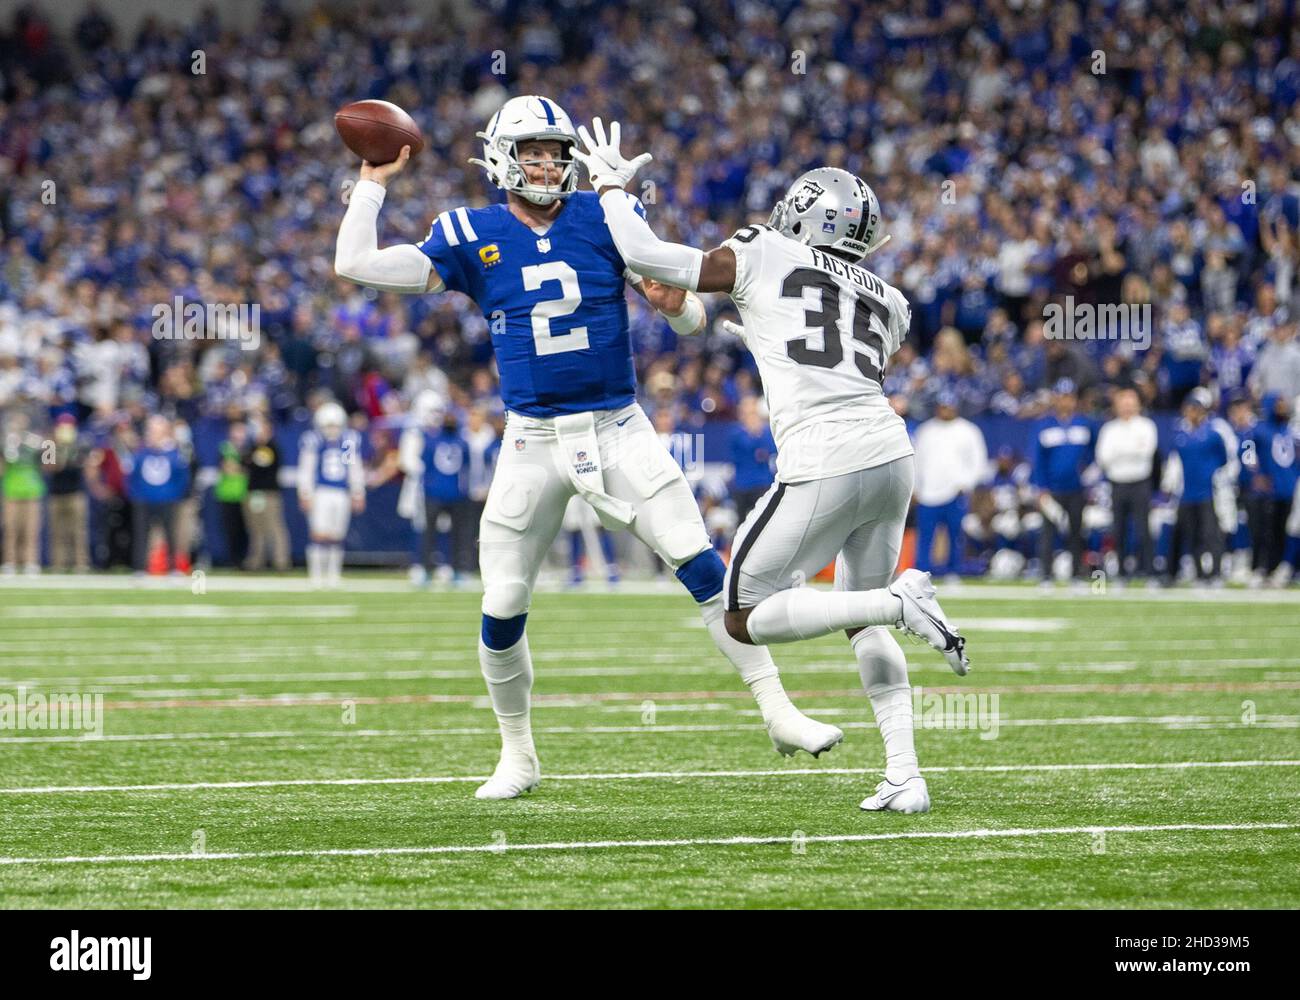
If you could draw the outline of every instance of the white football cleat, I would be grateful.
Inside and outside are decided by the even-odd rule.
[[[782,714],[767,723],[767,731],[775,749],[784,756],[792,756],[801,749],[816,758],[844,740],[844,734],[839,728],[816,721],[796,710]]]
[[[922,639],[944,655],[955,674],[963,676],[969,672],[969,661],[965,652],[966,641],[948,621],[935,597],[936,593],[929,573],[907,568],[889,587],[890,592],[899,598],[902,606],[901,615],[895,626]]]
[[[492,776],[475,790],[475,798],[482,800],[502,800],[515,798],[536,788],[540,781],[540,768],[537,756],[513,752],[504,752]]]
[[[860,804],[860,809],[864,811],[895,811],[907,814],[924,813],[929,811],[931,804],[927,786],[923,777],[918,775],[907,779],[900,784],[894,784],[887,780],[881,781],[873,794]]]

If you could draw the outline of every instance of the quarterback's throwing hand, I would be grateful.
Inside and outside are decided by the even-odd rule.
[[[360,180],[371,180],[382,185],[386,186],[389,180],[405,167],[411,156],[411,148],[408,144],[401,149],[397,160],[390,163],[376,165],[364,160],[360,172]]]
[[[652,160],[652,155],[648,152],[640,154],[630,161],[624,158],[620,151],[621,128],[618,122],[611,122],[608,140],[601,118],[595,117],[592,123],[592,133],[584,126],[579,126],[577,132],[584,149],[573,148],[573,156],[585,165],[593,188],[598,191],[608,187],[623,188],[630,182],[642,165]]]

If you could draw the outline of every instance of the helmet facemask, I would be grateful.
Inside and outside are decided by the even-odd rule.
[[[535,204],[544,206],[570,195],[577,189],[577,168],[572,153],[576,141],[564,135],[546,134],[514,137],[500,136],[494,143],[486,132],[478,132],[477,136],[485,142],[485,159],[471,159],[470,162],[484,167],[492,181],[501,189],[514,193]],[[552,160],[520,160],[518,152],[519,146],[535,140],[560,142],[562,148],[560,157]],[[560,178],[556,184],[540,185],[529,182],[525,167],[548,163],[560,170]]]
[[[575,142],[547,137],[541,141],[559,142],[561,146],[559,158],[547,160],[543,159],[522,160],[518,152],[520,145],[534,140],[534,136],[520,139],[516,139],[510,152],[511,166],[507,168],[507,180],[516,175],[521,179],[521,183],[507,186],[507,190],[513,190],[522,197],[538,205],[547,205],[558,199],[566,197],[576,189],[577,183],[576,163],[572,155]],[[537,185],[528,181],[526,168],[530,166],[548,166],[559,169],[560,180],[554,185]]]

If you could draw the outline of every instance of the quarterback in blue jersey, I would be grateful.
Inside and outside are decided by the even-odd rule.
[[[533,670],[524,628],[536,575],[559,530],[569,498],[577,494],[593,506],[606,527],[626,527],[667,562],[697,602],[712,638],[753,690],[776,750],[788,755],[802,749],[816,756],[844,738],[841,730],[807,718],[789,702],[767,648],[738,643],[725,629],[722,593],[725,567],[712,546],[690,487],[635,399],[635,378],[624,291],[629,282],[684,335],[703,328],[704,308],[696,295],[630,273],[611,236],[597,194],[577,191],[576,133],[568,115],[548,97],[524,96],[507,101],[480,133],[484,157],[475,160],[506,201],[482,208],[459,207],[439,213],[420,244],[378,247],[376,224],[388,180],[406,165],[408,149],[391,165],[364,164],[339,231],[335,269],[344,278],[379,289],[408,293],[459,291],[474,299],[488,320],[508,416],[503,446],[480,526],[480,561],[484,589],[479,657],[502,735],[502,755],[493,776],[475,792],[480,799],[510,799],[536,786],[541,776],[529,720]]]

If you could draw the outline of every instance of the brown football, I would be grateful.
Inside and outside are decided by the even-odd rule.
[[[347,147],[368,162],[376,165],[389,163],[397,159],[404,145],[411,145],[411,157],[418,155],[424,147],[424,139],[418,126],[404,109],[387,101],[369,99],[350,103],[335,113],[335,127]]]

